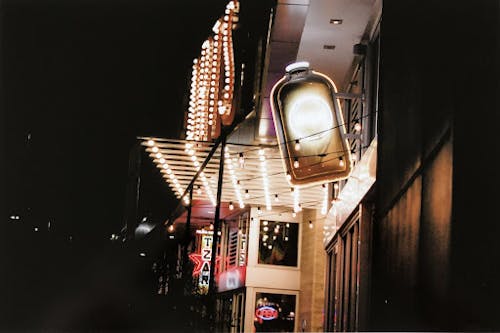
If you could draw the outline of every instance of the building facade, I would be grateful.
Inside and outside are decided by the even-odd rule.
[[[466,5],[387,1],[368,0],[357,2],[339,0],[306,2],[278,1],[259,8],[267,18],[261,36],[254,39],[256,53],[250,68],[235,50],[233,75],[235,110],[244,110],[242,120],[227,133],[227,140],[206,142],[191,136],[179,141],[144,138],[143,144],[164,173],[169,184],[187,204],[201,209],[192,219],[199,229],[209,233],[215,206],[224,207],[216,256],[220,257],[215,273],[218,291],[218,329],[226,332],[273,331],[445,330],[496,330],[500,325],[496,317],[498,289],[498,228],[484,207],[494,207],[494,197],[482,194],[485,189],[495,190],[496,180],[478,179],[477,163],[490,175],[495,173],[487,157],[495,154],[499,145],[482,145],[473,135],[471,113],[475,110],[493,121],[482,123],[485,141],[495,143],[496,120],[496,102],[485,97],[495,95],[495,84],[480,84],[486,73],[495,76],[497,48],[489,47],[485,40],[498,44],[498,4],[484,2],[470,10]],[[284,74],[286,65],[306,59],[314,69],[326,74],[336,82],[354,164],[348,179],[311,186],[290,186],[283,170],[271,109],[272,88]],[[460,49],[462,36],[473,39],[478,30],[483,38],[465,51]],[[467,30],[457,19],[467,13],[477,20],[474,29]],[[170,222],[189,223],[186,212]],[[185,200],[188,190],[199,193],[194,200]],[[194,125],[204,121],[187,116],[187,122]],[[244,45],[244,33],[233,45]],[[241,16],[245,9],[244,1],[239,8]],[[174,167],[164,169],[165,162]]]

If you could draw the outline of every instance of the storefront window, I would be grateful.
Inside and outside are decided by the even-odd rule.
[[[295,323],[295,312],[296,296],[294,295],[277,294],[269,293],[256,293],[256,298],[254,322],[255,332],[293,332]]]
[[[298,224],[294,223],[270,221],[263,220],[260,224],[259,245],[259,264],[264,264],[290,266],[297,267],[298,237]]]

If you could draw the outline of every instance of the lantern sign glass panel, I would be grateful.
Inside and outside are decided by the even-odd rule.
[[[322,74],[311,70],[307,63],[299,63],[296,65],[287,67],[287,74],[273,87],[271,104],[274,123],[285,170],[290,176],[289,181],[292,185],[303,185],[340,180],[348,177],[352,168],[350,147],[347,140],[345,126],[339,101],[335,96],[337,92],[334,84],[329,78]]]

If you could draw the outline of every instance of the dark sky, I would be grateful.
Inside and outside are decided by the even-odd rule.
[[[2,275],[3,308],[1,321],[9,327],[67,328],[82,322],[93,329],[91,317],[103,311],[121,316],[121,312],[95,299],[106,298],[108,294],[118,295],[126,282],[116,280],[126,262],[108,247],[110,234],[119,232],[123,225],[126,199],[128,156],[137,136],[148,135],[177,138],[182,127],[183,101],[188,90],[192,59],[196,57],[216,18],[223,12],[226,1],[157,1],[151,0],[97,1],[13,1],[1,2],[1,78],[2,100],[1,110],[2,140]],[[156,219],[164,219],[173,207],[173,196],[156,171],[146,159],[144,168],[142,211],[151,213]],[[93,310],[83,316],[85,306],[93,303]],[[65,326],[72,319],[68,313],[78,313],[76,321]],[[10,215],[19,215],[21,220],[11,221]],[[56,317],[62,324],[53,326]]]
[[[122,227],[127,179],[128,153],[138,135],[151,135],[177,138],[182,125],[183,99],[188,90],[191,60],[196,56],[216,17],[222,13],[225,3],[221,1],[136,1],[9,1],[3,4],[3,38],[2,49],[4,110],[6,119],[8,165],[7,176],[9,192],[8,209],[22,210],[30,207],[38,217],[52,220],[53,228],[65,228],[68,232],[83,233],[89,237],[105,237]],[[165,187],[160,193],[169,197],[170,191]]]

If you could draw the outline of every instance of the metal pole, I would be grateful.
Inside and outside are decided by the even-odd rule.
[[[193,187],[190,188],[189,197],[189,203],[188,207],[187,214],[185,229],[184,240],[186,248],[186,252],[187,250],[187,245],[189,244],[190,236],[190,229],[191,219],[192,207],[193,191]]]
[[[215,140],[214,145],[194,176],[193,177],[178,201],[176,208],[174,208],[167,223],[172,223],[175,215],[178,210],[182,205],[182,198],[186,195],[188,191],[192,189],[198,177],[204,170],[207,165],[221,143],[223,139],[225,147],[226,137],[238,128],[247,117],[249,114],[236,117],[235,118],[232,125],[230,125],[227,127],[222,127],[220,136]]]
[[[215,212],[213,233],[212,248],[212,252],[210,264],[210,274],[208,296],[209,294],[209,317],[210,315],[209,328],[210,332],[214,332],[215,330],[216,299],[215,296],[216,291],[215,286],[215,275],[216,261],[218,238],[218,234],[220,227],[220,209],[222,189],[223,182],[224,164],[225,158],[224,160],[226,141],[226,137],[227,136],[223,135],[221,143],[221,147],[218,178],[217,197]]]
[[[134,233],[138,223],[139,204],[140,194],[141,172],[140,174],[141,166],[141,150],[140,143],[136,143],[131,149],[129,155],[128,174],[127,195],[125,209],[125,215],[126,239],[129,240],[134,238]]]
[[[186,225],[185,226],[184,235],[182,243],[183,249],[182,258],[183,262],[182,263],[183,267],[182,271],[184,276],[186,272],[186,267],[188,260],[188,248],[190,241],[190,228],[191,220],[192,204],[193,188],[191,188],[189,195],[189,203],[187,211]]]

